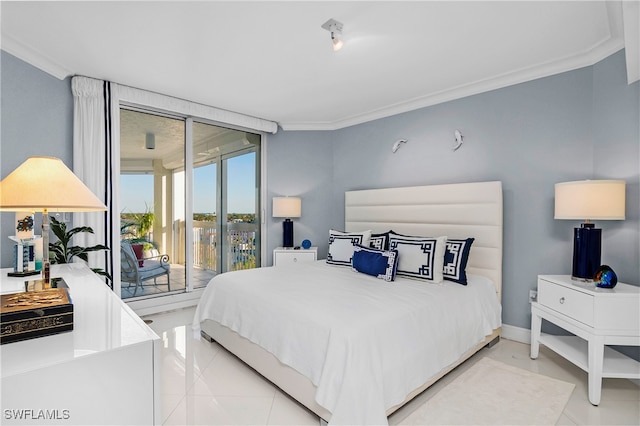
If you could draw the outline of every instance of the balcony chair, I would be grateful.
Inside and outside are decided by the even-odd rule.
[[[169,256],[164,254],[147,258],[138,259],[132,246],[129,242],[121,241],[121,282],[128,282],[130,288],[131,284],[135,284],[133,295],[135,296],[139,287],[142,287],[143,283],[148,280],[153,279],[153,285],[158,286],[157,278],[166,274],[167,280],[168,291],[170,291],[170,271]],[[164,283],[159,284],[164,286]]]

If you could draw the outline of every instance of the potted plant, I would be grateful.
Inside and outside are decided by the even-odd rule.
[[[106,245],[96,245],[88,247],[77,246],[71,245],[71,239],[76,234],[85,232],[93,234],[93,228],[85,226],[77,227],[68,230],[65,222],[58,221],[55,217],[50,216],[50,228],[58,240],[49,244],[49,257],[52,264],[60,264],[71,263],[74,257],[78,257],[88,263],[88,253],[97,251],[110,250]],[[111,277],[105,270],[98,268],[90,268],[97,274],[105,276],[110,281]]]

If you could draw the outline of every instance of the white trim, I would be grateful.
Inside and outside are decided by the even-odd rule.
[[[521,343],[530,345],[531,341],[531,330],[514,326],[503,324],[501,328],[502,328],[502,338],[509,340],[515,341]]]
[[[624,42],[619,38],[609,38],[588,51],[566,57],[560,60],[536,65],[482,80],[472,82],[449,89],[417,97],[413,99],[348,117],[340,120],[329,122],[281,122],[280,125],[284,131],[305,130],[336,130],[442,103],[534,80],[593,65],[603,59],[624,48]]]
[[[138,316],[142,316],[174,310],[197,305],[205,288],[203,287],[195,289],[191,292],[187,293],[186,292],[175,294],[163,294],[156,297],[150,297],[142,299],[129,301],[125,299],[123,300]]]
[[[624,1],[622,4],[622,15],[624,31],[625,54],[626,58],[627,79],[628,85],[640,80],[640,3],[636,1]]]
[[[278,129],[278,124],[274,122],[197,103],[128,86],[118,85],[119,102],[127,102],[159,109],[165,111],[190,117],[212,120],[218,123],[222,123],[262,132],[276,133]]]
[[[42,53],[29,47],[3,32],[2,35],[2,44],[1,49],[39,69],[61,80],[73,75],[71,71],[65,68]]]

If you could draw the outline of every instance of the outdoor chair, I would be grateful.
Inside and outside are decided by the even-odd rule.
[[[166,254],[145,258],[138,258],[136,255],[132,245],[128,242],[123,241],[121,244],[121,282],[128,282],[130,288],[131,284],[135,284],[133,295],[135,296],[140,286],[141,288],[144,282],[153,279],[153,285],[158,286],[157,278],[166,275],[168,289],[170,292],[170,271],[169,256]],[[164,285],[164,283],[159,284]]]

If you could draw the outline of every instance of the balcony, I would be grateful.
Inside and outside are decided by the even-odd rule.
[[[218,265],[222,265],[221,272],[255,268],[257,264],[257,254],[256,239],[258,231],[258,224],[241,222],[228,222],[226,226],[225,241],[222,245],[222,253],[219,248],[216,222],[206,221],[194,221],[192,230],[193,236],[193,288],[204,287],[218,272]],[[185,264],[184,255],[170,256],[171,262],[171,292],[185,292]],[[163,295],[169,292],[165,278],[159,278],[155,286],[152,279],[136,292],[136,298],[140,296]],[[184,253],[185,235],[185,221],[178,221],[175,225],[177,229],[176,235],[178,240],[174,245],[180,253]],[[134,285],[127,287],[127,283],[123,283],[121,291],[122,299],[133,298]],[[154,233],[150,233],[151,240]],[[220,261],[217,259],[221,255]]]

